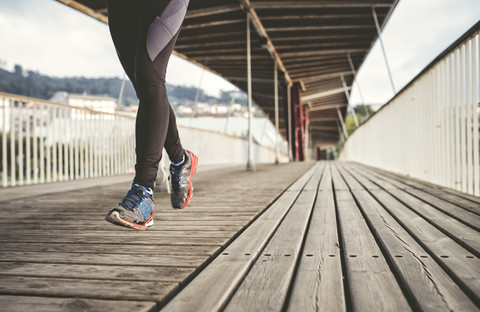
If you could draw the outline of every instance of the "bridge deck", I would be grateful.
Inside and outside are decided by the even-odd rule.
[[[210,311],[220,309],[231,311],[314,311],[319,310],[336,311],[349,310],[372,311],[394,310],[477,311],[480,305],[480,199],[371,168],[349,163],[320,162],[314,165],[297,163],[259,166],[254,173],[245,172],[243,168],[199,172],[195,177],[195,197],[185,211],[171,211],[167,195],[156,196],[156,226],[144,232],[137,232],[111,225],[102,220],[105,211],[123,195],[128,183],[66,191],[36,196],[0,200],[0,310],[71,311],[97,310],[102,311],[154,311],[161,308],[166,311]]]

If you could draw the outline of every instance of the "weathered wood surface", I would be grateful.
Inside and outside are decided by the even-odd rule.
[[[225,311],[267,311],[266,307],[272,311],[280,311],[284,304],[302,244],[304,235],[317,192],[318,186],[323,170],[319,168],[315,172],[299,195],[291,209],[270,240],[237,290],[226,307]]]
[[[291,296],[289,300],[288,311],[294,312],[299,311],[346,311],[345,296],[337,225],[335,221],[337,219],[335,207],[334,195],[332,186],[330,164],[325,168],[319,187],[318,194],[313,209],[309,227],[303,251],[300,256],[299,264],[293,287]]]
[[[190,205],[183,211],[173,211],[168,194],[155,194],[155,226],[142,233],[110,224],[103,219],[107,211],[124,196],[129,187],[127,183],[72,190],[71,186],[65,191],[32,196],[11,196],[11,191],[3,197],[0,189],[0,311],[128,311],[155,311],[183,285],[189,281],[231,241],[269,207],[296,180],[304,181],[303,174],[312,167],[312,163],[293,163],[277,165],[259,165],[256,172],[246,172],[243,166],[211,171],[198,172],[194,177],[195,193]]]
[[[221,309],[227,302],[230,296],[242,280],[251,266],[260,256],[270,238],[275,232],[310,178],[315,173],[315,167],[286,190],[278,200],[234,241],[208,266],[179,295],[164,308],[164,311],[215,311]]]
[[[89,189],[8,200],[0,200],[0,310],[11,311],[158,311],[360,311],[480,311],[480,199],[420,181],[353,163],[321,162],[317,164],[294,164],[260,167],[256,173],[247,173],[241,168],[199,173],[195,178],[195,196],[186,211],[171,211],[168,196],[158,196],[154,227],[145,232],[137,232],[111,225],[102,220],[107,209],[121,197],[128,185],[101,186],[94,197]]]
[[[477,252],[479,237],[475,210],[479,209],[472,198],[450,190],[446,196],[432,186],[356,164],[327,162],[321,163],[304,183],[306,188],[298,188],[294,195],[291,188],[264,214],[236,239],[164,307],[164,311],[407,311],[480,311],[480,262]],[[312,184],[318,182],[318,190]],[[471,218],[466,221],[462,218],[466,216]]]

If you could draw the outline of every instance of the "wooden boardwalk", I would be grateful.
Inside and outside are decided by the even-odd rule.
[[[201,311],[480,311],[480,198],[467,195],[357,164],[328,162],[313,164],[294,163],[277,166],[271,165],[259,166],[253,174],[241,168],[200,172],[195,176],[195,196],[186,211],[172,211],[165,195],[156,196],[156,226],[144,232],[136,232],[105,223],[102,218],[106,210],[122,196],[129,184],[114,185],[7,200],[0,200],[0,311]]]
[[[0,190],[0,311],[154,311],[174,294],[214,257],[247,225],[313,164],[302,163],[278,165],[258,165],[256,172],[246,172],[244,166],[234,167],[221,170],[202,171],[202,166],[194,177],[195,193],[190,205],[184,211],[176,211],[171,208],[169,194],[155,194],[155,225],[144,232],[134,231],[107,223],[104,219],[106,212],[125,195],[131,182],[67,191],[63,189],[73,189],[65,183],[61,191],[38,196],[19,195],[19,189],[36,194],[35,187],[20,187],[14,190]],[[50,187],[60,187],[56,183]]]

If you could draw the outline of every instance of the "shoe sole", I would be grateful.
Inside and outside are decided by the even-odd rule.
[[[151,215],[145,224],[141,224],[133,223],[124,219],[122,219],[117,211],[113,211],[113,212],[105,217],[105,220],[109,222],[114,224],[119,225],[138,230],[146,230],[146,229],[154,224],[153,218],[153,214]]]
[[[189,203],[191,199],[193,196],[193,185],[191,179],[191,178],[196,171],[198,163],[198,157],[193,154],[192,152],[188,151],[186,151],[190,154],[192,161],[191,170],[188,181],[189,187],[189,192],[186,200],[183,206],[179,208],[175,208],[173,209],[181,210],[185,208]]]

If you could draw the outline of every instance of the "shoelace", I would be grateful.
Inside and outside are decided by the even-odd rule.
[[[171,176],[172,182],[172,188],[176,191],[178,191],[180,187],[181,171],[182,167],[178,168],[174,167],[176,166],[171,166],[170,169]]]
[[[139,187],[134,186],[128,191],[126,196],[124,197],[120,203],[123,207],[132,211],[139,205],[142,200],[147,198],[149,197],[144,190],[143,190]]]

